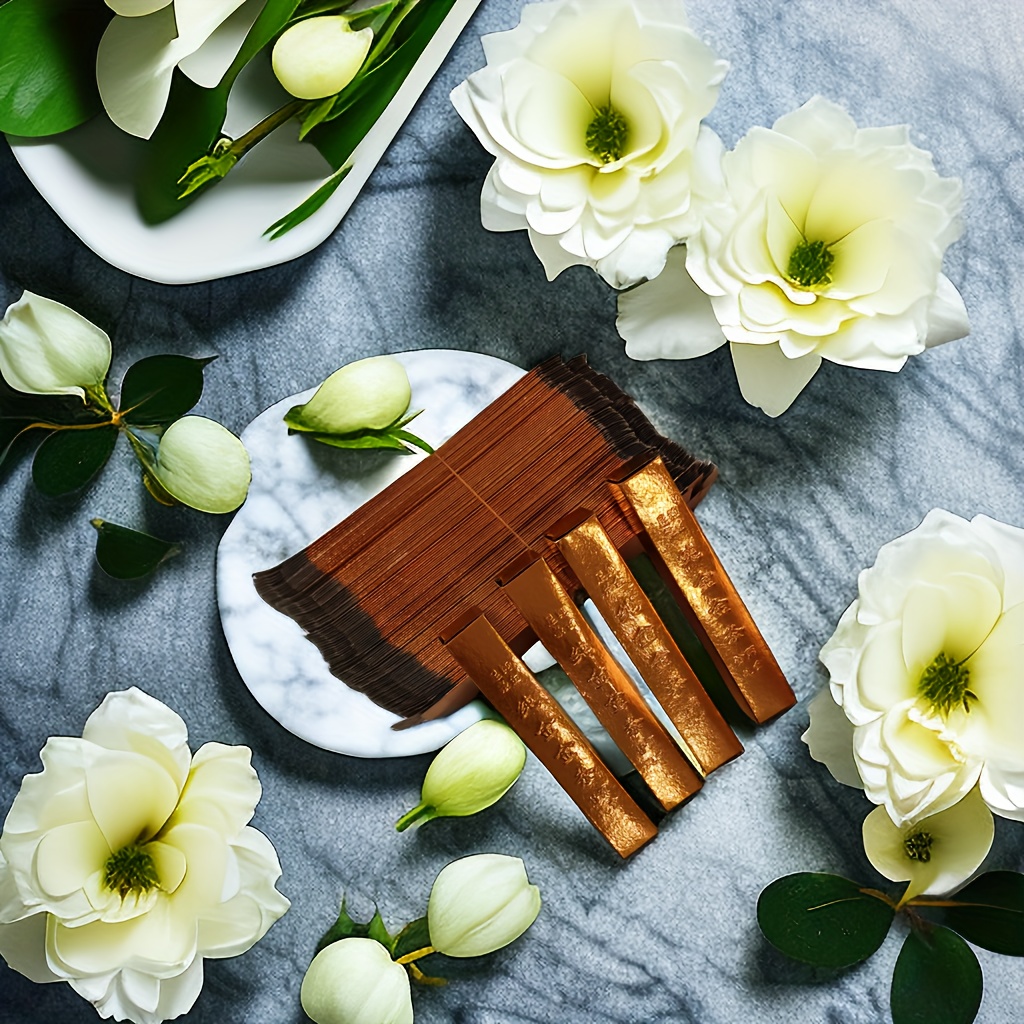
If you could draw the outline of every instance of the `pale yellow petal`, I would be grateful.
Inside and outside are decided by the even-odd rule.
[[[116,851],[131,843],[144,842],[156,835],[173,811],[180,791],[174,781],[160,765],[140,755],[124,752],[108,752],[85,770],[91,811],[111,850]]]
[[[59,898],[83,888],[91,875],[102,870],[113,851],[94,821],[89,820],[75,822],[60,826],[46,833],[39,842],[36,853],[36,873],[43,890],[53,897]]]

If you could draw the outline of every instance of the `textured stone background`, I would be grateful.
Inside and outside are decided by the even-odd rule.
[[[734,66],[710,121],[730,145],[751,125],[770,123],[818,91],[844,104],[862,125],[909,122],[943,173],[964,177],[968,230],[947,256],[946,271],[964,294],[973,322],[973,337],[924,355],[895,376],[826,365],[788,414],[773,422],[741,402],[725,350],[695,362],[637,365],[625,357],[614,329],[614,295],[582,267],[547,285],[524,235],[489,235],[480,228],[476,196],[489,161],[447,102],[449,89],[482,63],[478,35],[514,25],[520,0],[486,0],[338,232],[316,251],[287,265],[216,283],[176,288],[140,282],[104,264],[63,227],[3,150],[0,154],[0,303],[13,302],[25,287],[69,302],[113,334],[115,378],[133,360],[150,353],[217,354],[199,410],[239,431],[258,411],[359,355],[424,347],[473,347],[529,366],[548,354],[587,352],[594,364],[641,398],[662,429],[721,466],[721,480],[701,511],[707,529],[802,700],[824,682],[816,655],[881,543],[915,526],[932,506],[1024,524],[1020,458],[1024,445],[1024,365],[1017,325],[1024,314],[1024,140],[1022,136],[1024,9],[1017,0],[713,0],[693,0],[690,20]],[[520,853],[545,895],[545,910],[528,938],[482,964],[464,964],[458,984],[415,993],[418,1021],[476,1024],[649,1022],[863,1024],[885,1020],[896,935],[869,964],[832,976],[786,963],[761,941],[754,919],[755,896],[774,877],[796,870],[832,870],[872,879],[858,843],[866,802],[810,761],[798,738],[807,721],[802,705],[768,729],[743,734],[748,753],[727,768],[631,863],[619,864],[535,762],[501,805],[474,820],[441,822],[399,838],[389,825],[413,801],[428,758],[369,763],[321,752],[291,737],[256,706],[237,677],[218,625],[212,560],[223,520],[159,508],[142,495],[129,458],[122,452],[80,500],[50,501],[33,492],[24,455],[6,470],[0,495],[3,587],[0,603],[0,809],[8,806],[48,734],[76,734],[106,691],[137,683],[183,714],[195,746],[208,740],[251,744],[265,790],[254,822],[277,843],[293,908],[256,949],[238,960],[208,963],[206,987],[190,1017],[197,1024],[288,1024],[302,1020],[297,993],[303,969],[344,888],[355,910],[369,913],[374,899],[393,925],[421,913],[433,875],[448,859],[483,850]],[[186,540],[185,553],[146,583],[116,584],[93,568],[90,517],[97,515]],[[96,1015],[64,985],[39,988],[0,966],[0,1022],[90,1022]],[[1020,962],[980,952],[986,979],[982,1024],[1018,1020],[1024,989]],[[1023,827],[1000,821],[991,865],[1024,868]]]

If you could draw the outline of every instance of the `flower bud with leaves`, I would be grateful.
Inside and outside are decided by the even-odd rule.
[[[54,300],[26,291],[20,299],[9,307],[0,325],[0,373],[11,387],[26,394],[45,395],[76,395],[85,400],[87,392],[105,397],[103,386],[111,361],[111,343],[107,334],[75,311]]]
[[[402,831],[416,822],[425,822],[437,817],[472,815],[492,805],[504,795],[517,780],[525,765],[526,748],[515,732],[501,721],[484,720],[476,723],[450,741],[437,755],[428,769],[422,786],[420,803],[396,822],[396,830]]]
[[[350,937],[331,943],[318,953],[308,968],[301,986],[300,999],[304,1011],[317,1024],[412,1024],[413,1016],[409,978],[405,968],[394,962],[382,943],[370,938]]]
[[[290,26],[277,40],[272,53],[273,70],[283,88],[298,99],[320,99],[335,95],[347,86],[357,74],[369,52],[374,34],[371,27],[353,31],[348,17],[341,15],[329,15],[305,19]]]
[[[390,448],[408,453],[407,442],[429,452],[433,451],[426,442],[403,429],[418,413],[407,414],[412,392],[406,369],[395,357],[384,355],[355,361],[334,372],[322,383],[309,401],[290,409],[283,419],[290,431],[304,433],[321,442],[340,448]]]
[[[530,884],[523,861],[519,858],[496,854],[480,854],[459,859],[447,865],[436,878],[429,897],[427,917],[431,944],[434,950],[453,957],[470,957],[484,955],[508,945],[524,933],[534,922],[540,911],[541,899],[538,887]]]
[[[233,511],[245,500],[251,478],[249,457],[241,441],[221,424],[204,417],[187,416],[173,422],[160,437],[154,460],[140,454],[146,468],[146,485],[159,501],[169,496],[174,501],[205,512],[222,513]]]

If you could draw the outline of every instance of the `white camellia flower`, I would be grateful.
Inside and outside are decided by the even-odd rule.
[[[952,807],[914,822],[899,826],[893,823],[884,807],[877,807],[866,817],[862,828],[865,851],[871,864],[885,877],[893,881],[909,881],[908,886],[901,899],[901,904],[919,895],[941,896],[950,893],[973,875],[987,855],[994,839],[994,824],[992,816],[976,788]]]
[[[431,946],[437,951],[453,957],[470,957],[484,955],[506,946],[525,932],[537,918],[541,905],[540,889],[529,883],[524,863],[520,858],[496,854],[479,854],[453,861],[444,867],[435,880],[429,897],[427,915]]]
[[[116,14],[106,29],[97,50],[97,83],[103,105],[111,120],[129,134],[148,139],[156,129],[166,107],[175,68],[179,68],[195,83],[209,89],[218,84],[236,55],[243,40],[265,4],[265,0],[105,0]]]
[[[517,28],[482,38],[487,65],[454,90],[451,101],[495,161],[484,184],[481,204],[484,227],[495,232],[525,228],[550,280],[571,265],[593,266],[610,285],[620,288],[660,273],[669,249],[698,226],[690,200],[694,150],[703,117],[714,107],[727,67],[688,27],[682,3],[659,0],[556,0],[525,6]]]
[[[491,806],[504,795],[519,778],[526,761],[526,747],[513,730],[503,722],[486,719],[471,726],[445,745],[429,766],[421,790],[421,802],[398,821],[396,827],[400,832],[415,822],[421,823],[437,817],[472,815]]]
[[[306,18],[286,29],[275,43],[272,54],[273,70],[282,87],[293,96],[303,99],[321,99],[338,93],[350,83],[360,69],[373,41],[373,30],[369,27],[353,32],[347,17],[340,15]]]
[[[703,146],[695,188],[703,214],[700,227],[670,259],[664,275],[620,297],[618,327],[630,355],[638,359],[698,357],[729,341],[740,390],[747,401],[774,417],[785,411],[825,360],[857,368],[898,371],[910,356],[968,333],[967,313],[958,291],[940,271],[945,250],[962,233],[960,180],[939,177],[929,154],[910,143],[906,126],[860,129],[843,109],[818,96],[766,129],[754,128],[727,154],[716,137],[717,159]],[[720,330],[716,332],[700,292],[707,294]]]
[[[12,388],[30,394],[66,394],[86,398],[86,391],[100,388],[106,378],[111,360],[111,343],[108,335],[77,312],[51,299],[26,291],[19,300],[10,306],[0,324],[0,374]]]
[[[348,364],[333,373],[322,383],[309,401],[290,410],[286,418],[292,429],[331,434],[346,434],[368,429],[382,429],[397,421],[408,408],[411,398],[411,387],[405,367],[394,357],[385,355],[362,359]]]
[[[202,987],[204,957],[230,957],[249,949],[287,909],[290,903],[273,887],[282,870],[269,839],[247,824],[262,791],[246,748],[209,742],[190,756],[185,724],[175,712],[136,688],[109,694],[87,721],[82,738],[51,737],[41,752],[43,773],[26,776],[6,820],[0,842],[0,951],[10,966],[38,982],[67,981],[104,1016],[154,1024],[189,1011]]]
[[[969,522],[942,510],[932,510],[917,529],[881,547],[875,565],[859,574],[858,597],[846,611],[820,655],[831,676],[831,694],[852,725],[853,754],[866,794],[900,826],[953,806],[977,785],[982,799],[998,815],[1024,821],[1024,531],[980,515]],[[832,742],[822,732],[815,714],[806,740],[839,778],[831,751],[840,732],[832,729]]]
[[[251,480],[250,462],[247,451],[239,438],[217,422],[201,416],[186,416],[172,423],[161,435],[154,462],[146,462],[147,472],[170,497],[183,504],[201,511],[213,513],[226,513],[234,510],[245,500]]]
[[[350,937],[332,943],[319,952],[310,965],[301,985],[300,1000],[304,1011],[317,1024],[412,1024],[414,1018],[408,973],[405,968],[392,960],[386,949],[378,942],[369,938]]]

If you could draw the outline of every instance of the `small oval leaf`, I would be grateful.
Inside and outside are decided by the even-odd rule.
[[[862,961],[874,953],[884,941],[894,915],[894,908],[877,897],[864,892],[856,883],[833,874],[799,873],[779,879],[762,891],[757,908],[758,923],[767,940],[786,955],[813,965],[834,968],[846,967]]]
[[[97,518],[90,521],[97,532],[96,557],[101,569],[111,577],[124,580],[140,578],[152,572],[162,562],[178,553],[181,549],[178,545],[126,527]]]
[[[409,923],[401,930],[394,941],[393,958],[397,960],[411,953],[427,948],[431,945],[427,918],[425,916]]]
[[[176,355],[157,355],[141,359],[128,368],[122,381],[120,399],[120,411],[125,422],[137,425],[160,425],[170,423],[185,415],[198,402],[203,390],[203,369],[213,358],[197,359]]]
[[[976,1018],[982,1000],[983,984],[981,968],[973,951],[958,935],[944,927],[932,927],[925,933],[915,929],[907,936],[894,969],[890,997],[893,1024],[971,1024]]]
[[[82,488],[105,465],[111,454],[117,439],[118,431],[112,424],[92,429],[74,429],[53,431],[42,443],[36,453],[33,463],[32,474],[35,485],[44,494],[55,497]]]
[[[944,909],[944,923],[973,944],[997,953],[1014,956],[1024,956],[1024,874],[1011,871],[996,871],[983,874],[949,899],[959,905]]]

